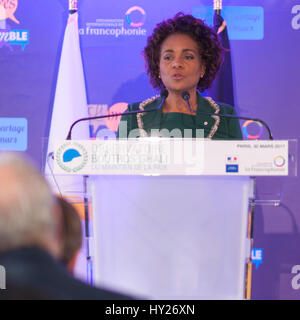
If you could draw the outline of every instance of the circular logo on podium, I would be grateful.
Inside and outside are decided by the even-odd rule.
[[[70,142],[72,141],[65,143],[60,147],[56,153],[56,161],[60,168],[69,173],[75,173],[83,169],[86,165],[88,161],[88,154],[84,146],[77,142]]]
[[[277,167],[283,167],[285,164],[285,159],[284,157],[279,155],[280,156],[276,156],[274,159],[274,165]]]
[[[247,120],[243,125],[242,129],[244,136],[248,139],[259,139],[262,134],[263,130],[263,127],[261,123],[251,120]],[[258,127],[258,132],[255,134],[251,134],[247,131],[249,130],[248,127],[252,124],[256,124]]]

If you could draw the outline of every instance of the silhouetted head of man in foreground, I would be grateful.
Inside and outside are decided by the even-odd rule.
[[[63,246],[66,242],[62,241],[64,233],[64,225],[62,221],[62,210],[44,178],[28,159],[23,155],[14,153],[0,152],[0,265],[4,267],[6,272],[6,290],[1,290],[1,298],[8,299],[102,299],[106,300],[129,299],[130,297],[107,290],[99,289],[88,285],[74,278],[60,261],[63,254]]]

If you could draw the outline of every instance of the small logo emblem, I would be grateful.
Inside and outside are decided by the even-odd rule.
[[[263,249],[259,248],[258,250],[258,248],[254,248],[252,251],[252,262],[256,265],[256,269],[258,269],[259,265],[263,263]]]
[[[75,173],[83,169],[87,163],[88,161],[88,154],[85,148],[80,143],[76,142],[68,142],[64,144],[58,149],[58,150],[56,154],[56,160],[58,165],[65,171],[69,173]]]
[[[10,49],[12,45],[22,46],[21,47],[22,52],[29,43],[29,31],[25,29],[11,29],[10,24],[5,22],[9,19],[15,23],[20,24],[19,20],[14,15],[18,7],[18,0],[0,0],[0,47],[4,46],[8,46]]]
[[[234,165],[230,164],[228,165],[227,163],[226,168],[226,172],[231,173],[237,173],[239,171],[239,167],[238,165]]]
[[[129,26],[137,28],[143,26],[146,18],[146,13],[143,8],[142,8],[138,6],[134,6],[130,8],[127,11],[125,15],[125,19],[127,23]],[[137,14],[142,17],[138,17],[140,21],[138,22],[134,22],[132,16]],[[133,13],[134,11],[134,15]]]
[[[17,19],[14,14],[17,9],[18,5],[18,0],[1,0],[0,3],[0,20],[10,19],[16,23],[18,24],[20,23]]]
[[[238,157],[234,155],[235,156],[229,155],[227,155],[226,158],[226,172],[229,173],[235,173],[239,172]]]
[[[282,156],[276,156],[274,159],[274,165],[277,167],[283,167],[285,164],[285,158]]]
[[[242,129],[244,136],[248,139],[252,140],[259,139],[261,136],[263,132],[263,128],[262,123],[251,120],[247,120],[243,125]],[[255,134],[249,134],[248,129],[248,127],[252,124],[256,124],[258,127],[257,133]]]

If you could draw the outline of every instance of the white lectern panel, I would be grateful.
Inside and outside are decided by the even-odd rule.
[[[95,283],[149,299],[244,299],[244,276],[246,259],[249,255],[249,248],[246,237],[247,232],[248,198],[252,191],[251,180],[247,177],[176,176],[94,176],[89,178],[89,192],[92,197],[93,213],[94,271]]]

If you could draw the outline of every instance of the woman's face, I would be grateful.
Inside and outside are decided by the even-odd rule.
[[[176,91],[174,92],[189,90],[187,91],[196,90],[199,80],[204,74],[205,70],[205,66],[201,60],[197,43],[189,36],[185,34],[173,34],[166,38],[162,43],[160,55],[160,76],[163,83],[168,91]]]

